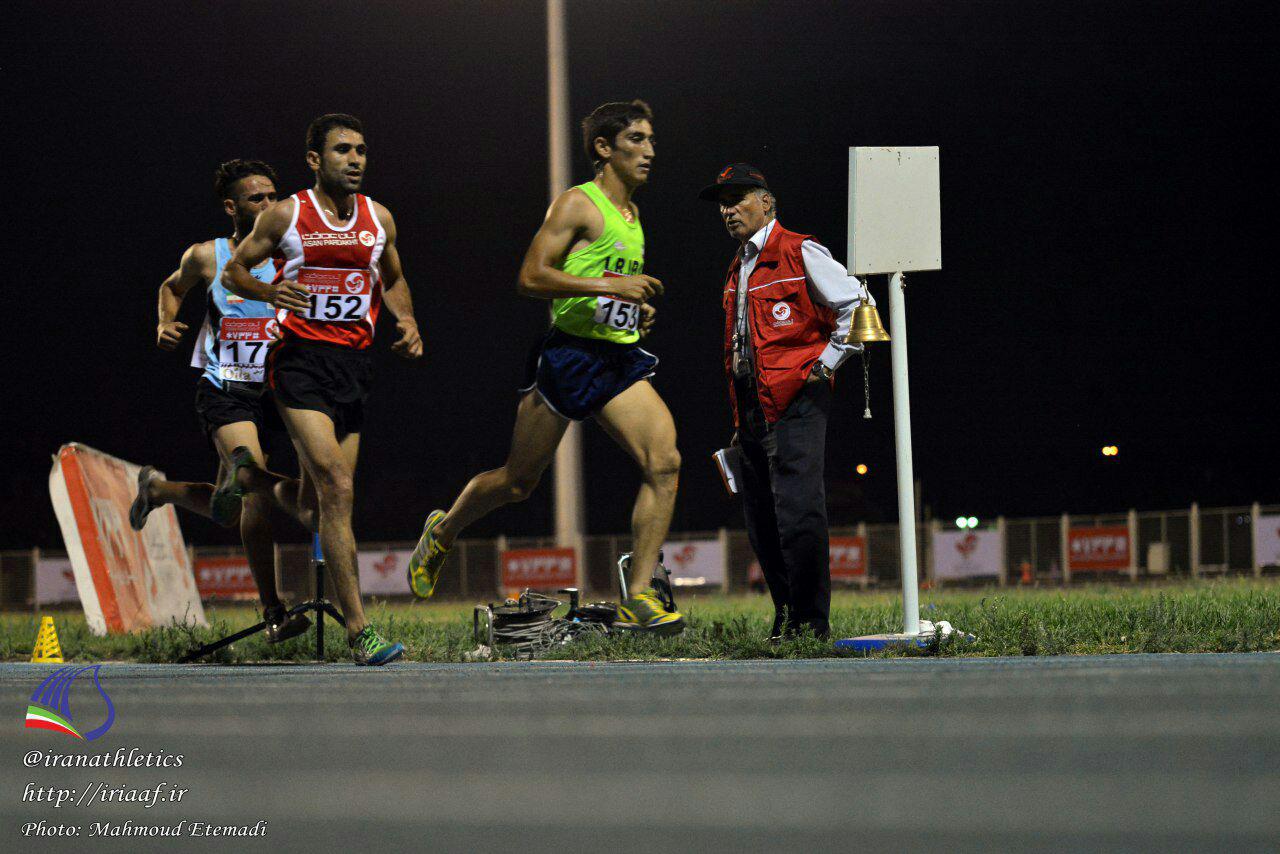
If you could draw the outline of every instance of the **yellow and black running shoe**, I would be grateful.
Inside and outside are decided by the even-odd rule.
[[[409,587],[418,598],[426,599],[432,596],[449,553],[449,549],[443,546],[435,534],[435,529],[446,516],[445,511],[437,509],[431,512],[426,519],[422,534],[409,561],[408,572]]]
[[[618,610],[617,620],[612,624],[614,629],[648,632],[660,635],[673,635],[681,633],[684,628],[683,616],[678,612],[666,610],[654,591],[644,590],[622,603]]]

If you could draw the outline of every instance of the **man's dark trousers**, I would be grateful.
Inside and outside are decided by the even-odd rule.
[[[828,532],[824,485],[825,437],[833,390],[827,382],[809,382],[774,425],[767,424],[758,400],[753,376],[735,381],[739,421],[739,439],[743,452],[743,498],[748,535],[769,588],[777,612],[773,633],[794,632],[808,626],[819,638],[829,634],[830,585]]]

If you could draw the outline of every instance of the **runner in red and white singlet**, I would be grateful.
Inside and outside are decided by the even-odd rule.
[[[309,308],[304,312],[279,311],[284,338],[328,343],[361,350],[371,345],[382,300],[378,265],[386,243],[386,232],[375,213],[374,204],[369,197],[356,193],[353,217],[344,223],[334,223],[322,210],[311,189],[294,194],[292,219],[274,254],[278,270],[277,281],[295,281],[309,292]]]
[[[362,123],[346,114],[328,114],[313,121],[307,131],[307,163],[317,176],[314,188],[294,195],[264,212],[223,271],[224,284],[238,295],[271,303],[277,310],[283,335],[267,355],[266,380],[301,458],[303,474],[300,486],[263,468],[247,453],[233,452],[228,476],[220,483],[214,499],[228,500],[247,492],[264,495],[318,531],[325,560],[332,574],[356,663],[380,666],[401,656],[404,646],[389,642],[367,624],[360,595],[352,521],[354,476],[366,397],[372,381],[371,343],[382,304],[394,315],[399,336],[391,350],[410,360],[422,356],[422,346],[396,245],[396,225],[389,210],[359,193],[368,157]],[[248,271],[274,255],[281,271],[270,284],[255,280]]]

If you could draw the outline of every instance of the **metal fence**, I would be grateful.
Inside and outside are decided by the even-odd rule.
[[[999,583],[1067,584],[1077,580],[1068,569],[1065,542],[1070,529],[1123,525],[1128,529],[1132,563],[1128,572],[1089,576],[1088,580],[1140,580],[1227,574],[1260,574],[1280,567],[1255,553],[1254,527],[1260,519],[1274,520],[1280,505],[1201,509],[1195,503],[1187,509],[1035,518],[997,519],[986,527],[1002,532],[1004,564]],[[502,538],[459,540],[436,594],[441,599],[484,600],[500,595],[501,554],[504,550],[552,547],[554,538]],[[864,585],[894,586],[899,581],[900,536],[897,524],[870,524],[830,530],[833,536],[863,536],[867,570]],[[65,559],[65,554],[36,550],[0,551],[0,609],[18,609],[36,606],[36,575],[41,556]],[[580,551],[585,589],[598,595],[613,591],[617,556],[631,549],[630,535],[585,535]],[[748,590],[750,568],[755,558],[744,530],[671,533],[668,542],[719,539],[724,543],[725,592]],[[314,583],[309,567],[310,547],[301,544],[277,546],[277,582],[284,597],[294,600],[312,596]],[[923,579],[932,583],[931,528],[938,529],[939,522],[918,525],[918,561]],[[192,558],[238,555],[239,548],[191,548]],[[413,548],[411,542],[361,543],[362,551],[386,551]]]

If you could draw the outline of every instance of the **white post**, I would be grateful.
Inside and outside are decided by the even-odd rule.
[[[1198,578],[1200,574],[1200,518],[1198,502],[1192,502],[1190,509],[1189,522],[1189,532],[1190,568],[1192,576]]]
[[[1130,557],[1129,572],[1131,581],[1136,581],[1138,577],[1138,526],[1136,509],[1129,509],[1127,519]]]
[[[996,529],[1000,539],[1001,555],[999,569],[998,585],[1002,587],[1008,585],[1008,552],[1006,544],[1006,526],[1005,519],[1002,515],[997,517],[996,524]]]
[[[549,199],[553,200],[570,186],[570,155],[571,151],[564,0],[547,0],[548,115],[549,171]],[[554,474],[555,534],[558,547],[573,547],[579,554],[579,587],[584,576],[582,565],[582,534],[585,529],[584,485],[582,467],[582,441],[580,423],[571,423],[565,433],[556,452]]]
[[[905,277],[900,271],[891,275],[889,285],[891,356],[893,385],[893,399],[902,583],[903,587],[904,633],[914,635],[919,633],[917,546],[915,520],[914,479],[912,457],[907,352],[907,334],[905,312]]]
[[[40,548],[36,547],[31,550],[31,598],[33,605],[33,610],[38,613],[40,604],[39,576]],[[1256,548],[1255,551],[1255,565],[1256,563]]]
[[[938,578],[936,563],[937,559],[936,536],[941,530],[941,522],[937,519],[933,519],[926,525],[930,535],[926,563],[926,578],[935,588],[941,588],[941,582]]]
[[[865,522],[859,522],[856,526],[856,533],[861,539],[863,545],[862,552],[862,559],[864,567],[864,571],[862,575],[860,584],[862,591],[868,589],[871,580],[870,573],[871,565],[869,551],[869,541]]]
[[[1258,541],[1258,532],[1261,522],[1261,506],[1259,502],[1254,502],[1251,506],[1251,548],[1253,573],[1255,577],[1260,577],[1262,573],[1262,567],[1257,545]]]
[[[505,597],[505,592],[502,581],[503,554],[508,548],[508,541],[505,534],[499,534],[492,543],[496,553],[494,564],[495,570],[495,574],[492,580],[493,584],[493,589],[497,592],[499,597]]]
[[[717,538],[720,544],[722,559],[722,593],[728,594],[730,590],[730,568],[729,545],[729,534],[727,529],[723,527],[718,530]]]
[[[1068,513],[1062,513],[1060,521],[1060,547],[1062,570],[1062,576],[1064,585],[1069,585],[1071,581],[1071,574],[1069,548],[1069,538],[1070,522]]]

